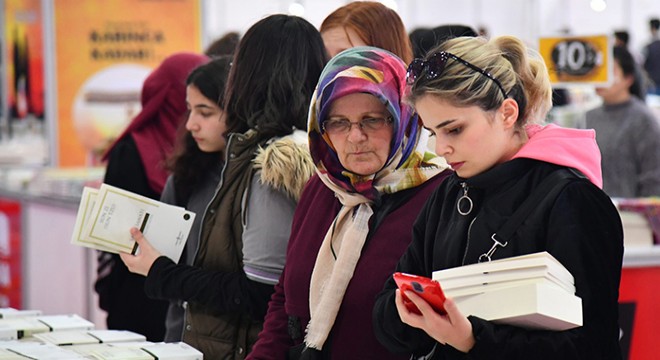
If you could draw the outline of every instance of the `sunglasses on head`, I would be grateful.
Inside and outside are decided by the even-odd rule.
[[[454,60],[485,76],[494,82],[502,92],[504,98],[507,98],[507,94],[502,85],[498,80],[489,73],[482,69],[455,55],[444,51],[432,54],[427,61],[419,58],[413,60],[408,67],[406,74],[406,84],[411,85],[425,72],[427,79],[434,79],[441,75],[445,68],[448,59]]]

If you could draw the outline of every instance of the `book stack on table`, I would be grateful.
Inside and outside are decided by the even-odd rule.
[[[61,315],[43,315],[41,311],[35,310],[19,310],[11,308],[0,308],[0,360],[9,359],[53,359],[138,360],[203,360],[203,354],[192,347],[182,342],[176,343],[155,343],[147,341],[145,336],[130,331],[118,330],[95,330],[93,323],[75,314]]]
[[[582,303],[580,298],[576,296],[573,276],[564,266],[547,252],[542,252],[491,261],[437,271],[433,273],[433,279],[440,283],[446,296],[453,298],[463,315],[471,315],[497,323],[512,325],[532,329],[555,330],[560,331],[582,326]]]

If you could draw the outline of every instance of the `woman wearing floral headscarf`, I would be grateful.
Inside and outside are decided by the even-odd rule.
[[[344,51],[332,59],[324,69],[312,100],[309,119],[309,145],[318,173],[309,181],[296,209],[287,254],[287,263],[270,303],[263,330],[248,359],[277,359],[316,358],[353,359],[403,359],[408,357],[392,355],[378,342],[373,334],[371,315],[374,299],[411,240],[412,224],[427,197],[449,173],[443,160],[423,151],[424,145],[418,144],[421,128],[418,118],[402,100],[405,83],[405,65],[400,59],[387,51],[371,47],[358,47]]]

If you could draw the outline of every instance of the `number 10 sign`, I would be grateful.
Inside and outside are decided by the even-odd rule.
[[[591,85],[608,84],[612,77],[612,62],[610,38],[606,35],[599,35],[595,36],[580,36],[540,38],[539,45],[539,50],[548,68],[552,85],[578,85],[587,84]]]

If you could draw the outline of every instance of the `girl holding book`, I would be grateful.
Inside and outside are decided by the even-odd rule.
[[[414,225],[412,243],[397,265],[397,271],[430,277],[434,271],[486,261],[545,251],[551,254],[571,272],[575,280],[576,295],[582,299],[584,326],[565,331],[533,330],[501,324],[462,314],[453,300],[448,298],[445,303],[446,314],[438,314],[420,297],[408,290],[406,294],[422,313],[418,314],[407,309],[394,281],[390,278],[376,301],[373,314],[376,334],[382,344],[392,351],[413,354],[415,359],[619,359],[618,293],[623,248],[621,220],[610,199],[601,189],[600,155],[593,131],[569,129],[540,124],[551,105],[551,90],[546,67],[541,60],[531,56],[523,43],[515,37],[502,37],[491,40],[464,37],[450,40],[430,52],[425,59],[415,59],[408,67],[409,101],[419,113],[424,125],[435,137],[436,152],[445,157],[455,171],[430,197]],[[540,199],[508,239],[499,238],[499,229],[510,220],[525,201],[541,191]]]

